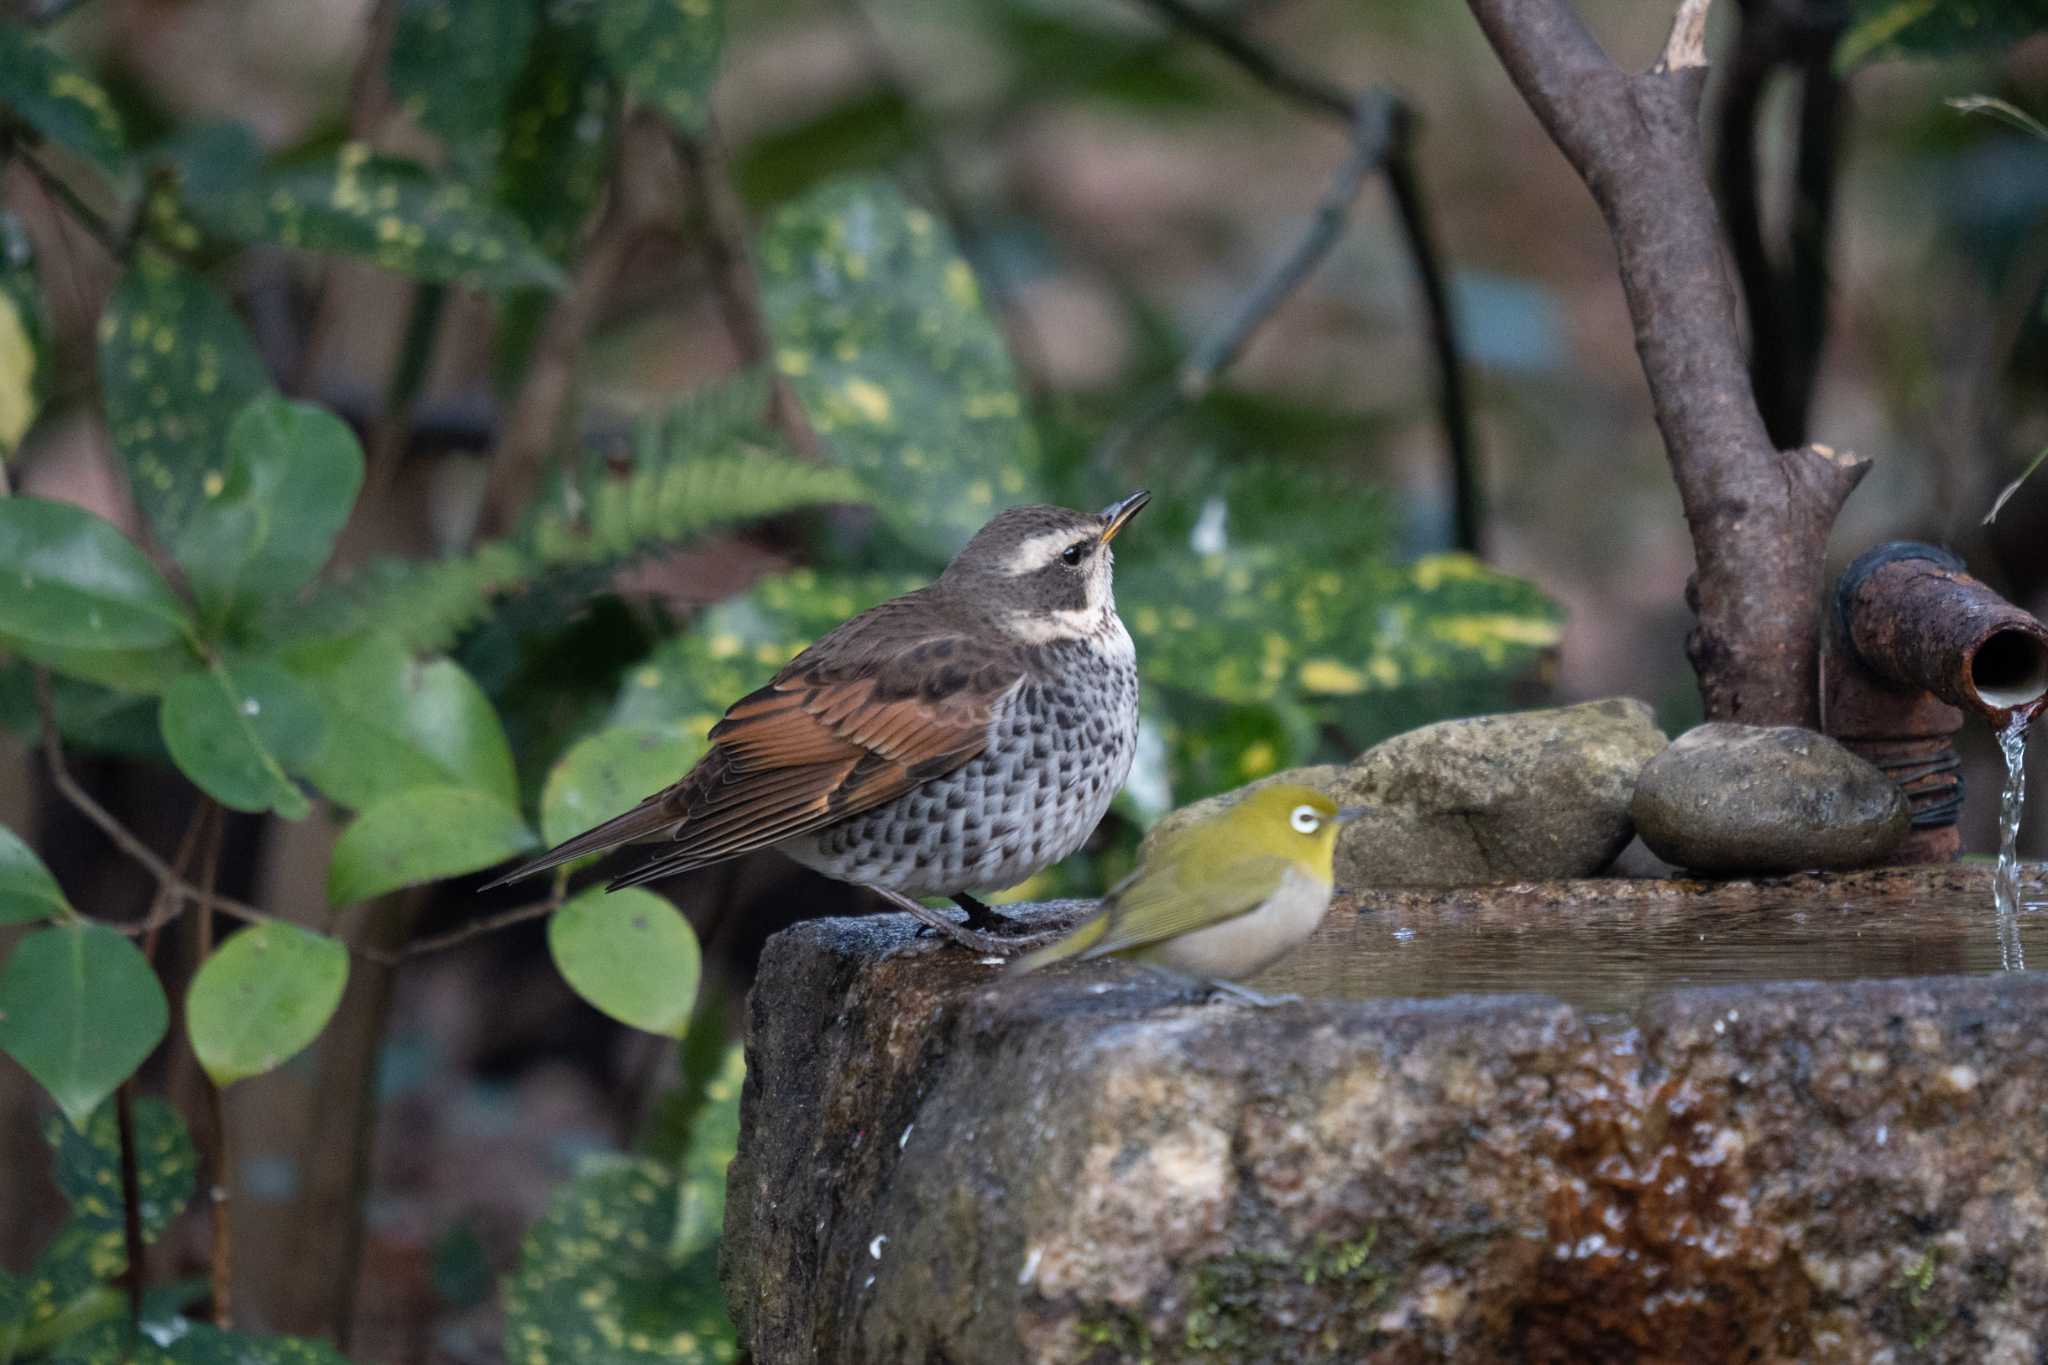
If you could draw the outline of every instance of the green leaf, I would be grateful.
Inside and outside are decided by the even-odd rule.
[[[528,59],[537,24],[537,6],[530,0],[406,0],[400,9],[389,60],[388,79],[392,94],[406,112],[445,141],[457,166],[469,175],[497,157],[508,99]]]
[[[206,1323],[177,1318],[154,1328],[146,1321],[140,1334],[121,1315],[68,1342],[50,1360],[50,1365],[348,1365],[348,1361],[324,1341],[299,1337],[259,1335],[223,1330]]]
[[[26,923],[75,915],[54,878],[28,845],[9,829],[0,825],[0,925]]]
[[[184,643],[139,650],[89,650],[34,643],[0,634],[0,648],[86,684],[95,684],[122,694],[122,703],[133,702],[137,696],[159,695],[180,677],[201,671],[203,662],[192,646]]]
[[[408,886],[481,870],[534,847],[536,841],[515,808],[489,793],[449,785],[408,790],[369,805],[343,833],[333,852],[327,883],[328,899],[335,905],[351,904]]]
[[[192,512],[222,488],[227,477],[229,426],[246,402],[271,387],[262,361],[227,301],[205,281],[154,250],[144,249],[121,280],[99,322],[99,372],[109,432],[128,469],[130,484],[145,515],[165,541],[173,541]]]
[[[319,747],[296,768],[332,799],[357,811],[384,797],[419,787],[455,785],[490,794],[508,806],[516,805],[518,797],[512,753],[490,700],[464,670],[448,659],[416,660],[392,635],[376,632],[361,635],[315,639],[287,650],[280,662],[311,689],[327,718]]]
[[[706,1088],[705,1103],[694,1122],[682,1168],[684,1188],[672,1241],[672,1254],[679,1257],[713,1246],[722,1232],[728,1169],[736,1153],[740,1130],[740,1109],[746,1071],[743,1046],[733,1045],[727,1050],[723,1063]]]
[[[1183,560],[1159,560],[1119,571],[1118,606],[1136,642],[1141,671],[1147,681],[1232,703],[1265,703],[1277,698],[1345,698],[1412,685],[1439,686],[1464,678],[1503,674],[1525,668],[1561,641],[1562,613],[1533,587],[1457,553],[1427,557],[1406,568],[1368,564],[1339,569],[1298,564],[1279,547],[1258,544]]]
[[[55,1152],[56,1180],[71,1207],[75,1224],[92,1231],[125,1236],[125,1214],[117,1116],[112,1106],[102,1106],[82,1128],[53,1119],[45,1125],[44,1136]],[[197,1155],[185,1125],[173,1107],[159,1098],[139,1097],[132,1104],[141,1230],[146,1241],[155,1241],[191,1201],[196,1183]],[[114,1250],[124,1255],[118,1240]]]
[[[522,1361],[604,1362],[608,1365],[735,1360],[738,1349],[719,1289],[715,1250],[705,1249],[678,1260],[671,1252],[680,1198],[676,1173],[647,1160],[615,1158],[593,1163],[552,1197],[546,1215],[529,1230],[505,1295],[508,1357]]]
[[[172,553],[184,568],[206,624],[213,632],[257,602],[286,598],[311,579],[325,562],[352,508],[363,477],[363,455],[351,429],[338,418],[319,407],[265,393],[251,400],[233,419],[227,433],[227,466],[221,480],[204,482],[201,501],[170,537]]]
[[[1930,58],[1999,50],[2048,27],[2048,3],[2039,0],[1889,0],[1853,0],[1850,23],[1837,45],[1833,64],[1839,73],[1873,59],[1892,57]]]
[[[594,886],[565,904],[549,918],[548,937],[551,955],[566,982],[586,1001],[611,1018],[646,1032],[679,1038],[687,1033],[701,975],[701,954],[696,934],[682,914],[667,900],[637,887],[610,893]]]
[[[14,215],[0,210],[0,463],[11,457],[34,422],[41,405],[46,366],[43,343],[47,333],[39,309],[39,294],[25,230]]]
[[[192,1046],[201,1066],[219,1087],[272,1070],[313,1042],[339,1005],[348,975],[348,952],[339,941],[281,922],[266,922],[238,931],[200,965],[186,996],[186,1023]]]
[[[160,720],[164,742],[178,768],[204,791],[232,809],[250,812],[274,811],[285,819],[298,820],[310,813],[310,803],[286,772],[318,749],[324,722],[318,703],[303,684],[274,663],[253,661],[213,667],[206,673],[179,679],[164,694]]]
[[[735,158],[733,176],[743,199],[755,209],[769,209],[797,196],[821,182],[847,173],[882,171],[899,162],[915,142],[915,113],[899,91],[885,87],[861,88],[845,100],[808,119],[752,137]]]
[[[0,633],[27,647],[42,645],[87,652],[152,648],[181,641],[190,624],[185,609],[143,553],[111,524],[72,504],[15,496],[0,501]]]
[[[12,23],[0,22],[0,106],[50,141],[97,163],[110,174],[122,171],[127,146],[121,120],[108,92],[81,68]]]
[[[470,557],[433,562],[381,561],[349,579],[317,590],[311,605],[265,621],[268,631],[293,638],[379,628],[395,631],[409,647],[422,650],[446,649],[463,631],[491,611],[499,598],[543,580],[618,564],[657,549],[667,552],[712,530],[820,504],[863,500],[860,482],[847,471],[757,450],[698,456],[666,447],[654,423],[653,453],[622,476],[602,473],[581,484],[573,509],[550,499],[516,538],[483,544]]]
[[[76,921],[36,931],[19,941],[0,975],[0,1050],[13,1057],[52,1095],[71,1124],[82,1127],[94,1109],[149,1056],[166,1032],[168,1005],[152,968],[139,950],[116,930],[100,925]]]
[[[607,180],[619,125],[619,102],[596,49],[594,18],[587,10],[563,17],[551,5],[512,94],[496,170],[495,197],[529,229],[539,247],[555,259],[567,259]]]
[[[1169,719],[1161,726],[1168,753],[1174,798],[1182,802],[1232,789],[1285,768],[1301,765],[1312,756],[1318,737],[1314,720],[1307,710],[1287,697],[1264,703],[1230,704],[1160,688],[1157,694],[1166,702]]]
[[[211,191],[188,185],[184,202],[192,217],[209,232],[235,243],[262,243],[358,257],[414,278],[492,290],[532,287],[559,289],[565,280],[559,267],[540,252],[518,221],[463,182],[434,179],[410,163],[373,155],[365,144],[349,142],[324,159],[272,168],[251,183]]]
[[[709,111],[710,91],[717,73],[724,35],[723,0],[609,0],[597,10],[597,43],[601,55],[633,97],[660,110],[678,131],[688,134],[701,130]]]
[[[670,730],[613,727],[585,738],[570,749],[550,772],[541,799],[541,833],[544,844],[555,845],[640,803],[643,798],[676,781],[706,750],[702,734],[687,735]]]
[[[939,560],[950,556],[1000,506],[1043,499],[1044,465],[1003,339],[984,308],[973,273],[933,215],[912,205],[886,180],[832,181],[782,209],[771,220],[760,247],[764,305],[776,340],[778,367],[794,387],[819,435],[864,482],[881,514],[904,540]]]
[[[764,684],[773,673],[821,635],[861,610],[924,585],[923,576],[902,574],[822,574],[807,568],[759,581],[748,593],[715,605],[700,617],[695,630],[664,643],[642,665],[627,672],[607,724],[644,729],[670,728],[690,736],[703,737],[732,701]]]

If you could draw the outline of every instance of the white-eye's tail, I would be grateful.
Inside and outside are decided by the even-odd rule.
[[[1054,963],[1083,956],[1103,938],[1109,923],[1109,915],[1105,910],[1092,916],[1064,938],[1015,960],[1007,970],[1012,973],[1020,974],[1034,971]]]

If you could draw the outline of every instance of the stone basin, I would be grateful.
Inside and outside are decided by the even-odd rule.
[[[1105,963],[1021,979],[917,933],[907,916],[809,922],[770,940],[751,1001],[742,1139],[730,1176],[723,1275],[743,1341],[764,1365],[798,1362],[1633,1360],[2040,1360],[2048,1338],[2048,975],[2002,971],[1986,868],[1940,867],[1726,885],[1682,882],[1556,883],[1344,898],[1315,942],[1258,984],[1323,996],[1267,1010],[1213,1002],[1137,968]],[[1031,909],[1050,921],[1079,907]]]

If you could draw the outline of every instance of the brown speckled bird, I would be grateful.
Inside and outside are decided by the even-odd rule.
[[[610,882],[608,889],[639,885],[769,847],[833,878],[868,887],[959,941],[981,950],[1002,950],[1003,941],[975,931],[1004,922],[968,892],[1009,887],[1071,854],[1092,832],[1130,772],[1138,734],[1138,694],[1134,645],[1114,607],[1110,542],[1150,498],[1142,489],[1094,515],[1041,504],[1005,509],[978,531],[933,584],[861,612],[805,649],[761,688],[734,703],[710,732],[711,748],[680,781],[491,884],[497,886],[624,843],[663,842],[655,858]],[[947,895],[968,912],[967,930],[912,897]]]

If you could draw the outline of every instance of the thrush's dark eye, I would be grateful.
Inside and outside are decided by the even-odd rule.
[[[1089,552],[1089,542],[1078,542],[1064,549],[1060,556],[1061,562],[1070,567],[1078,565]]]

